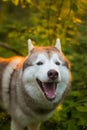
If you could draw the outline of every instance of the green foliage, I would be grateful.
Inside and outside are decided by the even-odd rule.
[[[37,0],[1,0],[0,3],[0,42],[5,43],[12,48],[13,48],[18,51],[24,55],[27,55],[27,39],[30,38],[37,43],[34,44],[47,46],[48,45],[54,45],[57,37],[61,39],[63,51],[64,51],[71,63],[71,68],[73,80],[71,90],[66,100],[59,107],[51,118],[47,121],[42,124],[41,129],[42,130],[87,130],[87,16],[87,0],[59,0],[61,1],[53,0],[55,1],[49,0],[43,0],[45,1]],[[7,125],[3,125],[3,123],[5,124],[9,119],[7,115],[5,116],[3,112],[1,110],[0,115],[0,129],[3,130],[7,129]],[[13,51],[9,50],[7,52],[7,48],[4,48],[0,46],[0,56],[7,57],[11,56],[16,54]]]
[[[10,118],[8,114],[2,110],[0,108],[0,129],[2,130],[6,130],[4,129],[9,130],[9,122]]]

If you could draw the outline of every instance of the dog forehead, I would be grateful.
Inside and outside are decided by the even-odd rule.
[[[47,61],[55,59],[60,59],[58,54],[57,53],[53,53],[53,51],[50,55],[47,53],[41,53],[37,55],[36,61],[39,60],[49,60]]]
[[[50,59],[50,57],[51,59],[53,54],[60,55],[60,52],[54,47],[36,47],[31,51],[30,56],[37,58],[39,56],[40,57],[44,57],[45,56]],[[40,56],[41,55],[43,56]]]
[[[61,60],[61,58],[59,57],[61,57],[59,53],[60,52],[55,51],[51,49],[50,51],[50,49],[48,50],[43,49],[42,51],[36,51],[29,56],[29,61],[33,63],[40,61],[46,61],[57,60]]]

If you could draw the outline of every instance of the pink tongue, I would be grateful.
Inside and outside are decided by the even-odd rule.
[[[44,83],[43,87],[44,91],[45,94],[48,99],[51,100],[55,99],[56,95],[56,84],[54,83]]]

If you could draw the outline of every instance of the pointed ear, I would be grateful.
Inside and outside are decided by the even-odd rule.
[[[63,51],[61,49],[61,45],[60,40],[61,39],[57,38],[55,46],[59,51]]]
[[[28,39],[28,50],[29,54],[30,52],[34,47],[32,43],[31,39]]]

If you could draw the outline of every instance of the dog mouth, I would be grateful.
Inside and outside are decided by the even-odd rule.
[[[58,82],[42,82],[38,79],[36,79],[37,82],[44,94],[47,99],[51,101],[55,99],[56,97],[56,90]]]

